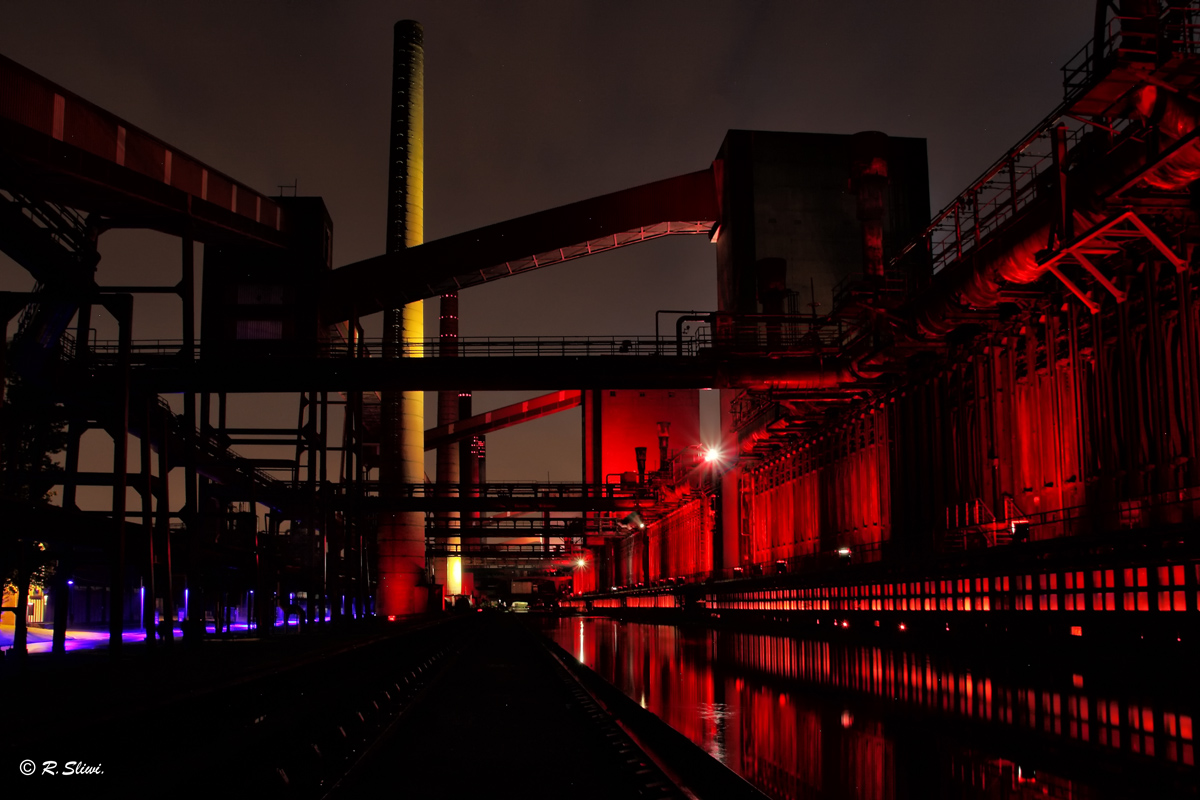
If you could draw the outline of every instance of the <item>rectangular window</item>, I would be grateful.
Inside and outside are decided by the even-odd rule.
[[[240,341],[253,340],[283,340],[283,320],[237,320],[236,325],[236,339]]]

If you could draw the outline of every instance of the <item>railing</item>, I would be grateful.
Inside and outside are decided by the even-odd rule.
[[[17,193],[0,190],[0,196],[5,196],[17,205],[23,214],[48,233],[56,243],[77,254],[94,251],[94,245],[87,231],[87,217],[77,210],[47,201],[37,201]]]
[[[735,430],[741,430],[778,407],[777,403],[768,395],[760,392],[750,392],[742,391],[732,400],[730,408],[732,419],[732,425]]]
[[[440,519],[434,518],[427,526],[427,531],[442,536],[453,535],[457,531],[469,530],[480,535],[496,536],[546,535],[553,537],[616,532],[619,528],[617,519],[609,517],[593,517],[553,518],[549,520],[531,517],[510,517],[494,518],[485,517],[475,519],[467,518]]]
[[[946,511],[946,525],[947,529],[975,526],[996,522],[995,516],[991,509],[983,500],[977,498],[967,502],[948,507]]]
[[[1086,43],[1062,66],[1064,97],[1067,101],[1075,99],[1094,83],[1102,71],[1107,71],[1120,54],[1136,54],[1151,59],[1161,59],[1164,55],[1175,53],[1194,55],[1200,52],[1200,27],[1196,24],[1200,11],[1197,2],[1161,4],[1159,19],[1160,32],[1140,32],[1130,29],[1124,23],[1140,21],[1137,18],[1114,15],[1107,19],[1099,42],[1094,38]]]
[[[736,316],[728,327],[721,327],[719,339],[708,326],[702,326],[685,338],[634,336],[577,337],[493,337],[459,338],[449,345],[434,337],[405,343],[399,348],[402,355],[409,357],[438,358],[448,349],[465,358],[629,356],[634,357],[679,356],[694,357],[710,350],[725,354],[764,353],[806,353],[834,351],[857,326],[843,320],[815,319],[801,315],[743,322]],[[273,340],[246,340],[247,345],[278,345],[287,354],[331,359],[382,358],[391,348],[380,339],[359,340],[356,354],[351,354],[344,342],[316,343],[308,347],[297,341]],[[141,365],[179,358],[183,355],[185,344],[182,339],[148,339],[133,341],[130,348],[132,364]],[[120,349],[118,339],[93,340],[91,347],[95,360],[102,364],[116,362]],[[198,344],[194,346],[194,357],[201,359],[204,354]]]
[[[452,345],[460,357],[481,358],[510,357],[651,356],[676,353],[676,340],[631,336],[606,337],[498,337],[460,338]],[[181,356],[185,343],[179,339],[134,340],[131,350],[133,364],[142,364]],[[308,353],[314,358],[382,358],[387,348],[382,339],[360,340],[357,354],[351,354],[344,343],[314,344]],[[409,357],[438,358],[443,350],[443,343],[437,338],[426,339],[405,343],[401,349],[402,354]],[[102,363],[115,360],[119,352],[119,342],[115,340],[97,340],[92,346],[97,359]],[[707,336],[696,336],[683,341],[683,355],[694,356],[702,349],[711,345]],[[244,342],[250,345],[279,345],[301,354],[299,342],[256,340]],[[196,358],[204,357],[198,344],[195,349]]]
[[[587,483],[575,483],[555,482],[551,483],[484,483],[471,485],[469,493],[463,494],[461,484],[413,483],[388,483],[389,493],[391,497],[416,498],[494,499],[547,498],[652,498],[651,488],[648,484],[628,485],[613,483],[598,486]],[[380,481],[364,481],[352,484],[330,484],[331,491],[338,493],[356,490],[361,487],[365,495],[378,495]]]
[[[1161,28],[1153,47],[1137,44],[1145,35],[1121,27],[1122,19],[1114,16],[1107,23],[1102,40],[1100,58],[1095,58],[1095,41],[1090,41],[1063,66],[1065,98],[1061,105],[933,217],[926,229],[889,262],[888,271],[909,275],[932,274],[968,257],[983,243],[1051,189],[1049,170],[1054,166],[1052,132],[1058,125],[1064,128],[1068,155],[1083,138],[1087,123],[1070,116],[1071,104],[1103,75],[1096,65],[1106,68],[1119,53],[1145,52],[1157,56],[1159,48],[1169,53],[1200,53],[1199,2],[1164,7],[1160,18]],[[1120,140],[1136,134],[1141,128],[1127,120],[1116,120],[1111,133]],[[850,281],[839,287],[843,295],[848,291]]]
[[[1164,35],[1162,39],[1169,47],[1170,52],[1188,55],[1200,55],[1200,2],[1169,4],[1163,15],[1164,25]]]
[[[858,290],[870,289],[870,294],[875,295],[879,294],[901,296],[907,296],[910,288],[910,278],[908,273],[890,268],[879,279],[860,273],[848,275],[840,280],[833,288],[833,309],[843,308],[851,300]]]
[[[1099,74],[1096,68],[1098,64],[1106,67],[1112,64],[1117,53],[1121,30],[1121,18],[1113,15],[1106,23],[1102,39],[1099,43],[1100,51],[1098,57],[1096,51],[1097,43],[1094,38],[1089,40],[1061,67],[1064,98],[1068,100],[1074,99],[1094,83]]]
[[[443,555],[474,556],[524,556],[532,558],[561,558],[579,554],[584,551],[575,546],[559,544],[548,545],[538,544],[474,544],[466,543],[452,544],[438,543],[433,539],[427,539],[426,544],[427,548]]]
[[[168,404],[161,396],[156,396],[157,405],[162,413],[166,415],[172,430],[175,434],[195,445],[199,454],[217,461],[223,461],[239,472],[254,480],[260,485],[266,487],[283,487],[288,485],[266,472],[254,466],[251,461],[231,451],[217,436],[205,435],[198,429],[188,427],[182,418],[175,414]]]
[[[1028,525],[1032,534],[1036,529],[1051,526],[1062,526],[1061,534],[1054,537],[1029,536],[1030,540],[1047,541],[1089,535],[1082,532],[1072,532],[1069,523],[1087,520],[1106,519],[1115,523],[1120,530],[1145,529],[1164,522],[1164,517],[1175,516],[1165,522],[1177,522],[1186,517],[1183,506],[1195,503],[1198,507],[1193,512],[1200,512],[1200,485],[1105,503],[1098,506],[1076,506],[1025,515],[1009,497],[1004,504],[1008,518],[979,523],[992,531],[989,546],[1002,545],[1011,541],[1014,524]],[[880,561],[888,542],[876,541],[771,561],[748,563],[725,569],[660,579],[642,585],[617,587],[617,591],[663,591],[679,585],[717,580],[735,580],[787,574],[803,574],[827,571],[836,566]],[[1097,528],[1088,533],[1099,535],[1106,532]],[[989,515],[978,510],[979,520]],[[963,548],[949,547],[954,552]]]

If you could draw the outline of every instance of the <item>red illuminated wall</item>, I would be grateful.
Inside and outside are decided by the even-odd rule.
[[[1127,299],[1121,304],[1106,299],[1098,315],[1049,294],[1040,306],[950,349],[938,368],[907,376],[898,388],[863,403],[814,439],[787,442],[767,461],[744,469],[739,482],[740,563],[766,563],[851,546],[871,552],[875,542],[888,542],[908,552],[961,548],[966,537],[1007,537],[1012,519],[1030,521],[1030,539],[1047,539],[1089,531],[1142,527],[1194,518],[1200,481],[1200,355],[1200,307],[1194,299],[1193,273],[1178,273],[1166,262],[1148,261],[1116,278]]]
[[[593,560],[589,560],[587,566],[583,567],[578,567],[572,572],[573,580],[573,590],[576,594],[595,591],[599,588],[597,570]]]
[[[712,540],[714,517],[711,495],[702,493],[664,516],[649,523],[644,531],[636,532],[622,540],[619,551],[617,585],[632,586],[641,583],[649,583],[663,578],[707,575],[713,569]]]
[[[711,533],[713,521],[713,515],[708,496],[702,495],[647,526],[646,537],[650,558],[650,579],[655,579],[675,576],[679,577],[705,574],[712,569]]]
[[[742,557],[753,563],[771,563],[838,547],[872,545],[890,538],[888,425],[886,414],[876,408],[834,436],[828,436],[773,459],[744,474],[742,481],[741,521],[745,551]]]
[[[672,452],[700,444],[699,405],[699,390],[687,390],[606,390],[585,392],[584,407],[586,481],[603,483],[607,475],[637,471],[635,447],[647,448],[647,473],[659,470],[658,422],[669,421],[670,448]],[[596,407],[599,411],[601,433],[599,449],[595,447]]]
[[[617,568],[617,586],[634,586],[648,582],[645,566],[646,552],[646,537],[644,533],[631,535],[621,540],[618,553],[619,562]]]

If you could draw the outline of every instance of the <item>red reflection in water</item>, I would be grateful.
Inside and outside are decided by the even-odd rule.
[[[909,716],[949,717],[1004,728],[1021,737],[1072,743],[1109,757],[1114,753],[1153,757],[1189,767],[1194,764],[1192,714],[1082,694],[1081,687],[1067,684],[1051,689],[997,685],[990,676],[945,667],[926,654],[767,635],[627,623],[605,618],[559,620],[548,634],[589,667],[766,792],[776,798],[842,797],[884,799],[896,796],[895,734],[862,710],[835,700],[823,688],[883,699]],[[938,766],[958,784],[962,797],[991,797],[983,787],[1005,784],[1010,798],[1043,796],[1029,787],[1057,782],[1073,797],[1091,797],[1091,788],[1039,771],[1036,783],[1014,763],[955,747]]]

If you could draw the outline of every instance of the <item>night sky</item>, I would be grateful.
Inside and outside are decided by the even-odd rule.
[[[1059,104],[1062,65],[1091,36],[1092,0],[1020,2],[536,3],[461,2],[39,3],[9,1],[0,7],[0,52],[233,177],[269,194],[298,179],[300,195],[323,195],[334,221],[335,266],[383,252],[392,26],[397,19],[416,18],[426,29],[426,240],[708,166],[729,128],[841,133],[872,129],[928,139],[932,208],[939,208]],[[462,336],[650,334],[658,308],[712,309],[715,305],[715,258],[705,237],[677,237],[566,264],[462,293]],[[488,437],[489,479],[579,479],[579,414],[569,412]],[[101,239],[100,283],[175,283],[179,277],[179,240],[146,232],[107,232]],[[135,338],[178,338],[178,301],[151,298],[135,305]],[[231,425],[261,425],[296,419],[295,398],[244,397],[231,406]],[[0,255],[0,289],[29,290],[33,280]],[[94,470],[109,462],[103,434],[91,434]],[[529,395],[477,395],[477,412]],[[437,335],[437,303],[426,303],[427,335]]]

